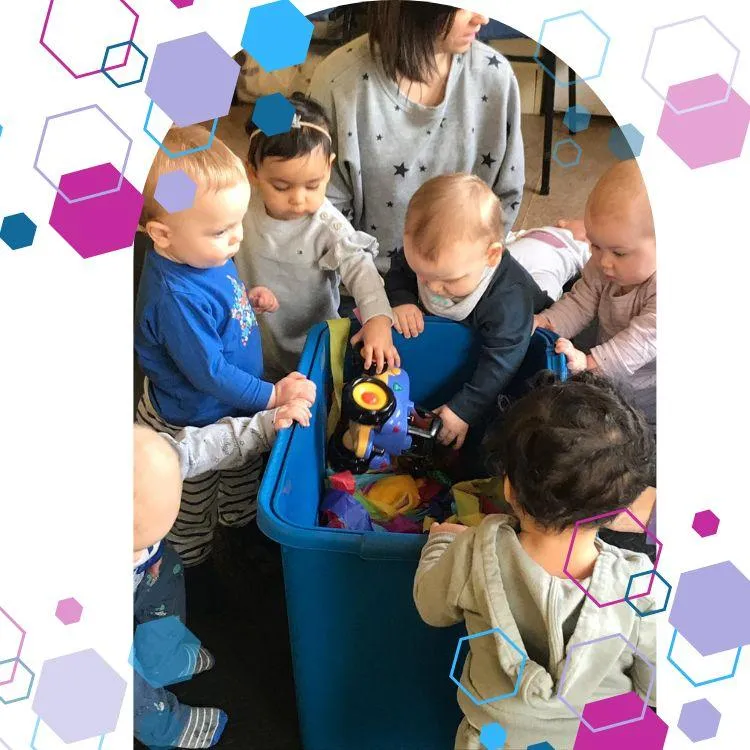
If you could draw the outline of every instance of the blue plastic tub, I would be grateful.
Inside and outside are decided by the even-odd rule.
[[[260,490],[258,522],[262,531],[281,545],[300,730],[305,750],[440,750],[451,747],[460,718],[456,700],[456,687],[449,678],[451,659],[463,628],[434,629],[421,622],[412,601],[412,583],[424,537],[420,535],[361,532],[317,527],[317,514],[323,488],[330,367],[329,333],[326,324],[312,328],[299,367],[319,388],[311,426],[283,432],[275,443]],[[472,373],[479,349],[468,327],[428,317],[424,333],[415,339],[396,338],[403,366],[410,375],[413,401],[431,409],[444,403]],[[547,332],[536,332],[521,378],[544,366],[558,367]]]

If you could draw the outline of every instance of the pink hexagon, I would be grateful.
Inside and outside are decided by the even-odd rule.
[[[9,614],[6,610],[0,606],[0,661],[3,665],[0,669],[0,687],[12,683],[15,678],[25,638],[26,632]]]
[[[73,624],[79,622],[81,618],[83,607],[75,598],[68,598],[58,602],[55,614],[58,619],[65,625]]]
[[[583,713],[586,723],[580,723],[572,750],[600,750],[605,747],[609,750],[631,750],[638,747],[644,750],[661,750],[664,746],[668,729],[666,724],[651,708],[646,708],[643,718],[635,722],[629,721],[618,725],[623,716],[629,715],[643,706],[643,700],[635,693],[632,692],[588,703],[585,707]],[[608,727],[604,730],[596,730],[600,727]]]
[[[195,0],[171,0],[172,4],[179,9],[192,6],[194,1]]]
[[[711,510],[705,510],[695,514],[692,527],[698,535],[704,538],[716,534],[719,526],[720,520]]]
[[[727,88],[727,84],[718,74],[675,85],[669,88],[667,101],[683,113],[677,115],[671,107],[665,104],[657,133],[660,138],[692,169],[733,159],[741,155],[750,119],[750,105],[731,88],[727,101],[720,101]],[[712,100],[720,100],[718,104],[689,111],[693,107]]]
[[[84,258],[88,258],[130,246],[137,230],[143,203],[143,197],[128,180],[123,178],[121,187],[118,191],[77,203],[69,203],[58,193],[53,206],[49,224]],[[65,175],[60,179],[60,190],[69,196],[99,193],[101,184],[111,184],[113,174],[120,175],[112,164],[104,164]]]

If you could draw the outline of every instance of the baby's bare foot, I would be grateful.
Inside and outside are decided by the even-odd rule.
[[[569,230],[573,235],[574,239],[581,241],[588,242],[584,221],[580,219],[560,219],[555,226]]]

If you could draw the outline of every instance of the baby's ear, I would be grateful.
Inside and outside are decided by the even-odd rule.
[[[504,247],[502,242],[495,242],[488,247],[487,254],[487,265],[493,267],[499,263]]]
[[[336,158],[336,154],[335,153],[331,153],[329,161],[329,169],[332,168]]]
[[[153,242],[155,247],[164,250],[168,248],[170,244],[172,231],[168,225],[158,221],[153,220],[146,223],[145,230]]]

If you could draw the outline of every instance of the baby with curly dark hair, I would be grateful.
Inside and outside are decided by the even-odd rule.
[[[455,748],[480,750],[479,729],[489,722],[498,722],[507,730],[508,747],[523,747],[545,741],[558,748],[573,746],[580,719],[560,700],[561,696],[580,713],[586,703],[634,691],[646,703],[654,705],[655,628],[651,618],[641,617],[622,601],[632,576],[653,569],[647,556],[608,545],[597,536],[598,528],[611,518],[587,520],[628,508],[648,486],[653,475],[654,441],[643,414],[632,406],[611,383],[587,372],[565,381],[543,384],[511,407],[499,429],[488,440],[512,515],[489,515],[478,527],[468,528],[452,524],[434,524],[421,556],[414,584],[414,601],[424,622],[441,628],[464,620],[469,635],[494,631],[470,640],[458,700],[465,717],[458,730]],[[640,595],[646,586],[634,588],[634,603],[643,613],[660,606],[651,595]],[[573,649],[576,644],[603,638],[592,647]],[[510,645],[509,638],[528,658]]]

